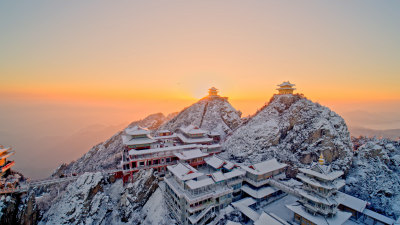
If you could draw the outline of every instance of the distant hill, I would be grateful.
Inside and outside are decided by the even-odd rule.
[[[349,126],[349,129],[351,136],[357,137],[361,136],[372,137],[380,137],[387,138],[391,139],[396,140],[400,137],[400,129],[391,129],[379,130],[366,128],[360,127],[353,127]]]

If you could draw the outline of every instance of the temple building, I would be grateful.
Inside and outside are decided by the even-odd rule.
[[[164,180],[166,184],[165,193],[166,204],[179,224],[208,224],[221,210],[229,205],[234,200],[234,194],[240,192],[240,188],[245,172],[234,164],[230,162],[214,156],[205,159],[206,165],[200,169],[196,169],[188,164],[184,163],[179,163],[176,165],[168,166],[168,173]]]
[[[178,130],[181,132],[177,135],[182,144],[209,144],[213,143],[214,139],[208,136],[207,131],[206,131],[195,126],[191,125],[190,125],[186,127],[182,127]]]
[[[0,146],[0,167],[1,171],[0,172],[0,176],[2,177],[6,176],[9,172],[11,167],[13,167],[15,163],[14,161],[7,160],[9,159],[7,158],[15,154],[15,152],[13,151],[11,151],[11,147],[5,147],[1,145]]]
[[[293,91],[297,89],[292,87],[296,86],[294,85],[296,84],[292,84],[288,81],[286,81],[281,84],[277,85],[280,88],[275,89],[279,91],[279,94],[293,94]]]
[[[132,149],[139,150],[150,149],[152,144],[156,142],[150,135],[150,131],[144,128],[137,126],[133,126],[135,127],[130,127],[126,129],[125,130],[125,135],[122,136],[123,144],[124,144],[126,149],[128,150]]]
[[[330,166],[323,165],[322,159],[318,163],[314,163],[309,169],[303,168],[299,169],[298,179],[302,180],[303,188],[298,190],[300,197],[299,201],[300,205],[298,204],[286,205],[294,214],[294,221],[300,224],[315,224],[322,225],[335,224],[340,225],[346,222],[353,214],[338,210],[338,207],[341,202],[338,192],[345,184],[344,180],[340,178],[344,173],[341,171],[332,171]]]
[[[270,178],[286,177],[284,173],[287,167],[287,164],[279,163],[275,158],[252,165],[248,166],[242,166],[242,169],[246,171],[246,174],[244,178],[244,183],[241,189],[242,189],[244,197],[247,196],[254,198],[258,202],[269,200],[269,198],[275,197],[284,193],[282,191],[268,184]]]
[[[219,97],[218,93],[218,89],[214,87],[212,87],[210,88],[208,94],[209,92],[209,97]]]
[[[155,132],[155,136],[151,136],[149,130],[136,126],[125,129],[124,134],[122,137],[124,147],[121,164],[123,177],[125,182],[132,178],[134,173],[140,170],[153,168],[156,171],[163,173],[167,171],[167,166],[174,165],[178,163],[184,163],[197,168],[205,164],[204,158],[221,152],[221,145],[208,135],[206,131],[190,125],[179,129],[179,133],[174,133],[168,130],[162,130]]]

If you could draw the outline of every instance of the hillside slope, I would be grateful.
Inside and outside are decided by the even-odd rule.
[[[395,215],[399,218],[400,214],[400,142],[387,139],[366,138],[360,137],[362,138],[353,138],[354,145],[357,146],[356,154],[353,160],[353,164],[347,177],[346,182],[346,192],[354,196],[358,197],[371,203],[374,209],[389,216]]]
[[[177,130],[183,126],[193,125],[204,129],[210,131],[217,132],[223,136],[231,132],[237,128],[241,123],[241,113],[235,109],[233,107],[226,99],[219,97],[209,98],[207,97],[200,100],[192,105],[188,107],[183,110],[173,118],[160,127],[160,129],[167,129],[173,131]]]
[[[317,160],[321,152],[322,152],[326,160],[333,163],[334,168],[339,169],[347,169],[350,167],[353,146],[350,137],[345,121],[337,114],[326,107],[322,106],[307,99],[301,95],[298,94],[294,95],[274,95],[271,99],[269,103],[253,116],[243,125],[236,130],[232,135],[228,137],[223,146],[231,158],[241,161],[258,162],[273,157],[277,158],[283,161],[290,162],[299,167]]]

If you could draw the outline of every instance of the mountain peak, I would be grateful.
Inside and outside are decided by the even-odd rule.
[[[334,164],[335,168],[343,167],[348,169],[350,164],[352,153],[352,145],[347,126],[343,118],[328,108],[320,105],[309,100],[301,94],[277,94],[272,96],[271,100],[244,124],[228,137],[224,145],[231,157],[256,162],[275,157],[292,163],[298,166],[302,166],[317,161],[321,153],[327,162]]]
[[[181,127],[191,125],[193,125],[206,130],[209,131],[217,132],[223,136],[224,136],[230,133],[240,125],[242,121],[241,118],[241,112],[236,110],[229,102],[227,97],[223,97],[219,96],[216,88],[213,87],[209,89],[209,95],[199,100],[199,101],[184,109],[173,118],[160,127],[160,129],[167,129],[173,131],[175,131]]]

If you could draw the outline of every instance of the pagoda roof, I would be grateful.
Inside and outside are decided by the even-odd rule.
[[[241,190],[248,194],[252,197],[258,199],[263,198],[276,192],[280,190],[276,188],[271,186],[267,186],[257,189],[256,190],[252,188],[246,184],[244,184],[241,188]]]
[[[186,180],[190,180],[204,175],[204,174],[197,171],[196,169],[189,165],[188,164],[178,163],[178,164],[170,166],[167,166],[168,170],[175,176],[179,179],[184,181]]]
[[[281,87],[279,88],[275,89],[277,90],[296,90],[296,88],[288,87]]]
[[[220,168],[224,165],[225,161],[214,155],[213,156],[205,159],[205,161],[207,164],[215,169],[219,169]]]
[[[340,204],[343,205],[347,207],[362,213],[366,207],[366,205],[369,203],[365,201],[352,196],[342,192],[337,192],[339,205]]]
[[[5,152],[5,154],[4,155],[0,155],[0,159],[5,159],[15,154],[15,152],[13,151],[9,151],[11,152]]]
[[[181,134],[177,134],[177,136],[182,142],[190,144],[199,143],[212,142],[213,140],[214,139],[206,137],[196,138],[189,138]]]
[[[304,182],[314,186],[319,187],[330,190],[332,189],[336,189],[336,190],[341,188],[345,185],[345,181],[343,179],[339,179],[335,180],[328,184],[321,183],[320,181],[314,179],[302,174],[298,174],[297,177],[298,178]]]
[[[219,90],[217,88],[213,87],[212,87],[208,90],[213,90],[214,91]]]
[[[286,205],[286,207],[295,213],[310,221],[315,224],[322,225],[330,225],[334,224],[337,225],[341,225],[346,222],[350,218],[352,214],[347,212],[345,212],[338,210],[338,212],[332,217],[325,217],[321,215],[318,214],[314,215],[306,211],[303,206],[297,203],[295,203],[290,205]]]
[[[2,146],[0,146],[0,154],[1,154],[8,151],[12,149],[11,147],[7,147],[5,148]]]
[[[198,158],[207,156],[210,154],[204,153],[198,149],[192,149],[194,150],[189,150],[181,152],[175,153],[173,154],[181,160],[186,160]]]
[[[276,86],[285,87],[283,86],[288,86],[292,87],[296,85],[295,84],[291,84],[289,81],[285,81],[287,82],[284,82]]]
[[[208,132],[204,130],[193,125],[190,125],[186,127],[181,127],[180,129],[183,133],[195,135],[193,134],[205,134]]]
[[[317,164],[313,166],[315,166],[320,168],[321,169],[320,172],[316,171],[315,172],[315,168],[311,169],[301,168],[298,170],[301,172],[317,178],[322,179],[327,181],[331,181],[336,179],[343,175],[345,173],[342,171],[331,171],[330,168],[327,170],[323,169],[320,165]]]
[[[253,174],[260,175],[268,173],[274,171],[287,167],[287,164],[281,163],[280,163],[274,158],[272,159],[255,164],[251,166],[242,166],[242,168],[248,172]]]
[[[158,141],[151,138],[132,138],[132,137],[128,135],[124,135],[122,136],[123,144],[126,145],[134,145],[147,144],[151,144],[156,142]]]
[[[302,190],[304,189],[297,189],[298,193],[303,197],[312,201],[315,202],[321,203],[327,205],[335,205],[339,203],[338,200],[338,198],[336,198],[333,196],[327,197],[329,198],[324,198],[317,195],[308,193],[309,192]]]
[[[129,127],[125,129],[125,132],[126,134],[135,136],[138,135],[145,135],[150,134],[150,131],[148,129],[140,127],[141,126],[132,126],[134,127]]]

